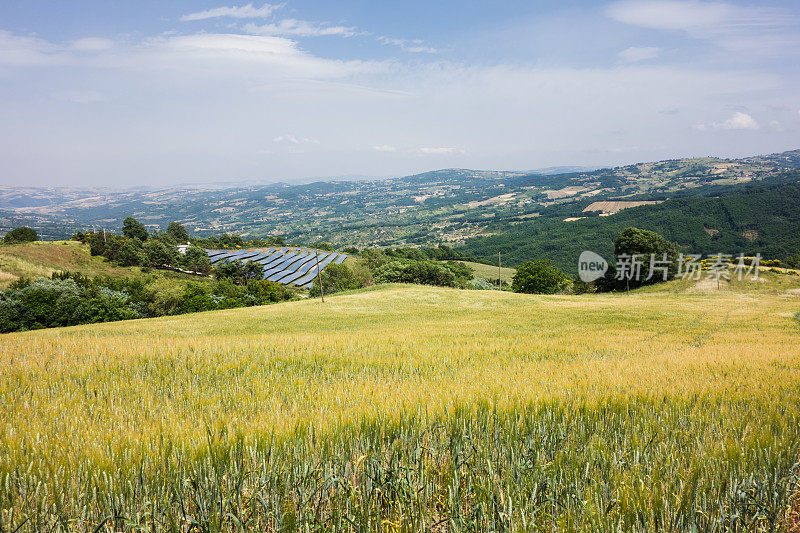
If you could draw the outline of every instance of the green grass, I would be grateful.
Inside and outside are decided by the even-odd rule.
[[[40,277],[49,277],[56,271],[78,271],[90,277],[104,275],[115,277],[136,277],[145,275],[140,267],[120,267],[99,256],[91,256],[87,245],[74,241],[39,241],[30,243],[7,245],[0,244],[0,289],[5,288],[15,280],[21,277],[35,278]],[[165,270],[152,270],[150,274],[155,273],[160,277],[171,279],[204,279],[196,276]]]
[[[497,280],[498,274],[498,267],[484,264],[465,261],[460,261],[464,264],[470,267],[474,270],[474,278],[492,279]],[[502,267],[500,270],[503,280],[510,282],[516,272],[516,268],[510,268]]]
[[[800,329],[796,320],[800,299],[785,292],[638,292],[628,295],[528,296],[496,291],[470,291],[414,286],[387,286],[341,296],[261,307],[12,334],[0,340],[0,531],[46,530],[293,531],[353,530],[548,531],[773,531],[793,525],[792,497],[800,482]]]

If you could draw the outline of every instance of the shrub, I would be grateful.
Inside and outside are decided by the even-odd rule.
[[[322,284],[325,294],[333,294],[339,292],[355,289],[363,286],[349,267],[343,264],[330,264],[324,269],[320,275]],[[319,296],[321,292],[318,282],[315,282],[309,292],[310,296]]]
[[[179,255],[176,248],[165,243],[161,240],[157,239],[149,239],[143,246],[144,263],[149,266],[157,267],[166,266],[176,266],[179,262]]]
[[[9,244],[29,242],[38,241],[39,239],[37,232],[31,228],[27,227],[17,227],[8,232],[3,239],[3,244]]]
[[[512,280],[512,290],[519,293],[538,294],[554,294],[566,286],[570,282],[565,274],[559,269],[551,264],[550,260],[535,260],[537,261],[527,262],[517,267],[517,271]]]
[[[195,272],[199,272],[203,274],[209,274],[213,269],[208,255],[204,249],[196,246],[188,247],[180,261],[181,266],[187,269]]]

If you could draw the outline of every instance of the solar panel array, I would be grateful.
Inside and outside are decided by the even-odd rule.
[[[314,284],[318,271],[322,272],[328,264],[340,264],[347,258],[347,254],[335,252],[324,252],[301,248],[294,248],[290,247],[278,248],[273,248],[249,250],[206,250],[212,264],[216,264],[238,260],[243,262],[254,261],[260,264],[263,269],[263,278],[286,285],[291,285],[302,288],[309,288]]]

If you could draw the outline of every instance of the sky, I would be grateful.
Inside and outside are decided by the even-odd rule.
[[[0,2],[0,186],[161,186],[213,182],[276,182],[340,176],[389,177],[442,168],[524,170],[563,165],[602,166],[692,156],[737,157],[800,148],[800,4],[795,0],[750,2],[683,0],[436,1],[296,0],[239,3],[229,0],[48,1]]]

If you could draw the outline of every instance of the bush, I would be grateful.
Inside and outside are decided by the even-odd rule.
[[[8,232],[3,239],[3,244],[10,244],[30,242],[38,241],[39,239],[37,232],[31,228],[27,227],[17,227]]]
[[[187,248],[183,256],[180,261],[180,265],[186,269],[204,274],[209,274],[212,270],[212,266],[207,252],[201,248],[196,246],[192,246]]]
[[[381,265],[373,271],[373,277],[377,283],[410,283],[441,286],[456,286],[456,278],[452,271],[439,263],[426,260],[422,261],[406,260],[392,260]]]
[[[550,260],[536,260],[538,261],[527,262],[517,267],[517,271],[512,280],[512,290],[519,293],[538,294],[554,294],[566,286],[570,282],[565,274],[559,269],[551,264]]]
[[[325,294],[333,294],[339,292],[356,289],[363,286],[349,267],[343,264],[329,264],[320,275],[323,289]],[[319,296],[321,291],[317,281],[316,280],[309,292],[310,296]]]
[[[137,239],[125,239],[122,243],[118,251],[110,257],[106,255],[110,260],[113,256],[113,259],[122,266],[137,266],[142,264],[145,260],[145,254],[141,242]],[[120,242],[118,239],[114,239],[113,244],[116,244]]]
[[[176,266],[179,262],[179,254],[176,248],[165,243],[161,240],[157,239],[149,239],[143,246],[144,263],[148,266],[156,267],[169,266]]]

